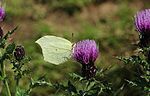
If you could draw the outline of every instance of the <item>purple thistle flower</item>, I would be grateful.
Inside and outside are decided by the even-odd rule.
[[[150,35],[150,9],[146,9],[144,10],[143,10],[139,12],[135,15],[135,26],[137,30],[138,31],[142,34],[145,34]]]
[[[5,10],[2,8],[0,8],[0,21],[3,21],[5,17]]]
[[[85,79],[89,79],[95,76],[97,70],[95,66],[94,67],[94,63],[98,56],[99,51],[95,41],[93,40],[82,40],[84,41],[80,41],[75,44],[73,48],[73,52],[72,55],[75,60],[82,64],[82,70],[81,68],[82,76],[85,77],[87,78]]]
[[[74,59],[80,63],[84,65],[85,64],[94,64],[94,63],[98,56],[99,50],[98,52],[98,47],[96,46],[96,42],[93,40],[85,40],[77,42],[73,48],[73,54],[72,54]]]
[[[149,46],[150,42],[150,9],[146,9],[144,10],[143,10],[139,12],[135,15],[135,26],[138,32],[139,30],[140,33],[140,42],[139,43],[140,47],[145,47]]]

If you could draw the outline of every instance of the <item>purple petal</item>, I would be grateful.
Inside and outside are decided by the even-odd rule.
[[[138,32],[139,31],[140,33],[144,33],[148,34],[146,33],[150,34],[150,9],[145,9],[145,10],[138,12],[135,16],[135,26]]]
[[[93,40],[85,40],[77,42],[73,48],[73,54],[72,54],[74,59],[82,64],[86,64],[93,63],[93,65],[96,59],[97,59],[98,55],[99,52],[95,41]]]
[[[0,8],[0,21],[3,21],[5,17],[5,10],[2,8]]]

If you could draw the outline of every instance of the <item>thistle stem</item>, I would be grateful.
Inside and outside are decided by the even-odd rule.
[[[15,96],[17,93],[17,91],[19,83],[19,79],[16,79],[15,91]]]
[[[2,77],[4,78],[3,82],[7,92],[7,96],[11,96],[11,95],[8,83],[6,77],[5,69],[5,65],[2,63],[1,62],[1,67]]]

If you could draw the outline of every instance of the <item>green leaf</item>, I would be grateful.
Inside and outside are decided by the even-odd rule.
[[[29,95],[25,93],[25,90],[18,88],[17,87],[16,95],[14,96],[29,96]]]
[[[0,77],[0,81],[4,80],[5,78],[1,76]]]
[[[96,85],[94,84],[97,82],[92,81],[94,82],[88,82],[87,86],[87,90],[91,90],[92,87]]]
[[[70,93],[74,92],[72,93],[77,93],[76,87],[69,81],[68,82],[68,90]]]
[[[36,81],[32,79],[31,80],[31,87],[33,88],[43,86],[47,86],[52,87],[52,86],[51,82],[48,82],[43,79],[44,80],[40,79],[42,80],[36,80]]]
[[[18,26],[16,27],[12,30],[7,32],[5,36],[4,37],[5,40],[12,34],[17,30]]]
[[[145,65],[148,63],[140,57],[135,55],[130,56],[132,57],[115,57],[119,60],[122,61],[126,64],[130,64],[130,63],[134,65],[138,64]]]
[[[15,44],[13,43],[11,44],[9,44],[6,49],[7,54],[11,54],[13,52],[15,48]]]
[[[63,38],[54,36],[45,36],[41,38],[36,41],[36,43],[37,43],[41,46],[43,55],[44,56],[44,60],[50,63],[52,63],[56,65],[58,65],[65,62],[66,61],[70,58],[71,58],[71,54],[72,44],[71,42]]]
[[[75,73],[71,73],[68,75],[71,75],[69,76],[75,80],[76,79],[80,81],[84,79],[83,77]]]
[[[133,86],[137,86],[138,85],[134,82],[129,80],[124,80],[126,81]]]

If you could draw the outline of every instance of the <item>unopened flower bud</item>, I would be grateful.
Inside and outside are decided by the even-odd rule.
[[[25,57],[25,51],[23,46],[17,46],[15,50],[14,55],[16,59],[16,60],[20,61],[21,60]]]

